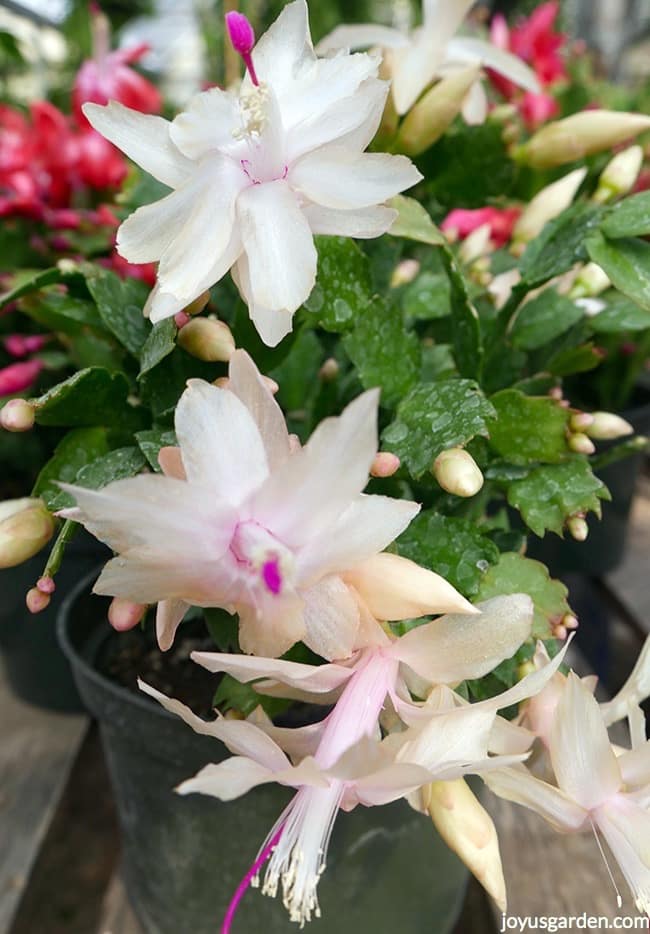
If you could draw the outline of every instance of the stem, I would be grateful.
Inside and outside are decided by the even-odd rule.
[[[77,533],[79,526],[78,522],[68,519],[64,523],[51,550],[46,566],[43,573],[43,577],[54,577],[60,567],[67,546]]]
[[[280,839],[284,829],[284,822],[263,848],[239,884],[232,898],[223,921],[221,929],[221,934],[230,934],[231,925],[239,905],[252,880],[269,857]]]

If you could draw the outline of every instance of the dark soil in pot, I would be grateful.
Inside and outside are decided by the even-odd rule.
[[[122,827],[124,876],[130,898],[147,934],[216,934],[230,898],[292,792],[274,785],[264,786],[229,804],[201,795],[178,796],[172,789],[208,762],[218,761],[228,755],[221,743],[199,735],[144,696],[115,683],[97,670],[97,658],[111,658],[108,642],[119,639],[106,622],[107,600],[89,594],[91,581],[81,582],[65,603],[59,618],[59,635],[86,705],[99,721]],[[445,934],[450,931],[461,907],[467,871],[435,833],[430,822],[400,801],[384,808],[358,808],[337,818],[329,850],[328,867],[318,887],[323,918],[313,923],[320,934]],[[281,903],[250,890],[245,897],[233,925],[233,934],[276,934],[296,931]],[[168,677],[163,664],[158,674],[163,681]]]

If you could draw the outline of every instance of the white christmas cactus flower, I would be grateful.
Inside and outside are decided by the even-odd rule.
[[[589,687],[571,671],[556,706],[550,733],[549,752],[557,787],[531,776],[523,766],[511,767],[486,774],[483,781],[498,795],[536,811],[560,832],[590,830],[602,833],[632,892],[638,909],[650,914],[650,814],[648,810],[650,781],[650,743],[646,743],[634,750],[617,755],[610,743],[602,712]]]
[[[118,553],[104,568],[94,591],[146,604],[158,602],[157,629],[160,648],[168,649],[188,606],[221,607],[240,615],[240,645],[245,652],[278,657],[300,639],[325,658],[346,658],[357,645],[360,617],[357,597],[341,575],[355,571],[360,588],[365,574],[371,573],[376,556],[402,532],[420,508],[413,502],[362,493],[377,450],[377,390],[368,391],[352,402],[340,416],[323,420],[304,447],[293,449],[281,410],[248,354],[240,349],[231,356],[228,389],[199,380],[191,380],[176,409],[175,426],[180,449],[163,450],[160,461],[168,475],[146,474],[112,483],[97,491],[61,484],[75,497],[78,507],[64,511]],[[391,554],[386,570],[387,599],[398,600],[399,618],[408,618],[419,606],[418,599],[436,602],[439,612],[472,610],[469,604],[445,580]]]
[[[229,30],[249,69],[238,92],[213,88],[196,96],[172,122],[142,114],[114,102],[104,107],[88,103],[83,110],[93,127],[173,192],[154,204],[139,208],[118,230],[117,249],[130,263],[159,262],[158,279],[146,309],[153,323],[176,314],[223,277],[230,269],[261,338],[273,347],[292,329],[292,317],[314,287],[317,262],[314,233],[372,239],[388,230],[397,214],[382,203],[420,180],[421,175],[406,157],[364,152],[378,128],[389,86],[377,78],[378,61],[367,54],[342,54],[319,61],[312,48],[305,0],[291,2],[251,51],[253,34],[236,20]]]
[[[410,32],[373,24],[344,25],[338,27],[318,44],[317,51],[322,54],[335,50],[379,46],[386,50],[385,57],[392,80],[392,94],[397,114],[405,114],[436,78],[444,77],[473,65],[481,65],[495,70],[526,90],[538,93],[539,87],[535,73],[519,58],[498,48],[490,42],[470,37],[453,37],[475,0],[423,0],[422,25]],[[487,113],[487,98],[479,81],[470,90],[463,106],[463,114],[468,123],[482,123]]]

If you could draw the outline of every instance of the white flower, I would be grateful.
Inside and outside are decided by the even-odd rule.
[[[119,228],[118,251],[132,263],[159,261],[158,281],[146,309],[154,323],[181,310],[232,269],[234,279],[263,340],[273,347],[291,330],[293,313],[308,298],[315,281],[317,257],[312,235],[331,234],[364,238],[375,237],[388,230],[396,215],[382,203],[415,183],[422,177],[406,157],[364,153],[379,125],[388,89],[386,83],[377,79],[378,61],[367,54],[344,54],[319,61],[312,48],[305,0],[297,0],[286,7],[251,53],[259,85],[246,75],[239,94],[214,88],[200,94],[171,123],[161,118],[140,114],[112,101],[106,108],[89,103],[83,110],[93,126],[143,168],[174,191],[162,200],[139,209]]]
[[[424,91],[436,79],[472,65],[483,65],[496,71],[527,90],[538,93],[539,87],[534,72],[519,58],[498,48],[489,42],[474,38],[453,38],[474,0],[423,0],[423,25],[407,34],[392,28],[370,24],[339,26],[318,44],[317,51],[323,54],[334,49],[378,46],[389,50],[387,58],[392,77],[392,95],[398,115],[406,113]],[[463,109],[463,114],[468,123],[482,123],[487,112],[487,100],[480,82],[476,82],[468,94]]]
[[[350,404],[340,417],[323,420],[304,447],[293,451],[281,410],[249,356],[240,349],[231,357],[228,389],[192,379],[177,406],[175,423],[180,449],[165,449],[160,462],[168,476],[148,474],[114,482],[98,491],[65,486],[74,496],[79,508],[64,511],[119,553],[104,569],[95,591],[149,605],[159,601],[157,624],[160,647],[168,649],[189,604],[224,607],[240,616],[240,645],[245,652],[278,656],[300,639],[325,658],[345,658],[355,649],[360,621],[358,601],[341,575],[353,571],[360,591],[378,553],[398,536],[420,509],[414,502],[361,494],[377,450],[377,390],[368,391]],[[395,618],[409,618],[414,608],[436,602],[439,611],[471,612],[471,606],[443,579],[395,556],[385,556],[384,569]],[[402,575],[395,575],[394,562],[400,563]]]

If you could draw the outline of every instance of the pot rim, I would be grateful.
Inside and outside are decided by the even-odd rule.
[[[56,631],[59,643],[74,672],[80,669],[86,678],[123,701],[127,701],[148,712],[170,722],[176,722],[179,718],[168,711],[159,704],[151,701],[141,692],[135,692],[109,678],[96,669],[78,650],[71,640],[68,632],[74,607],[82,595],[97,578],[102,564],[97,567],[80,579],[64,598],[56,618]]]

